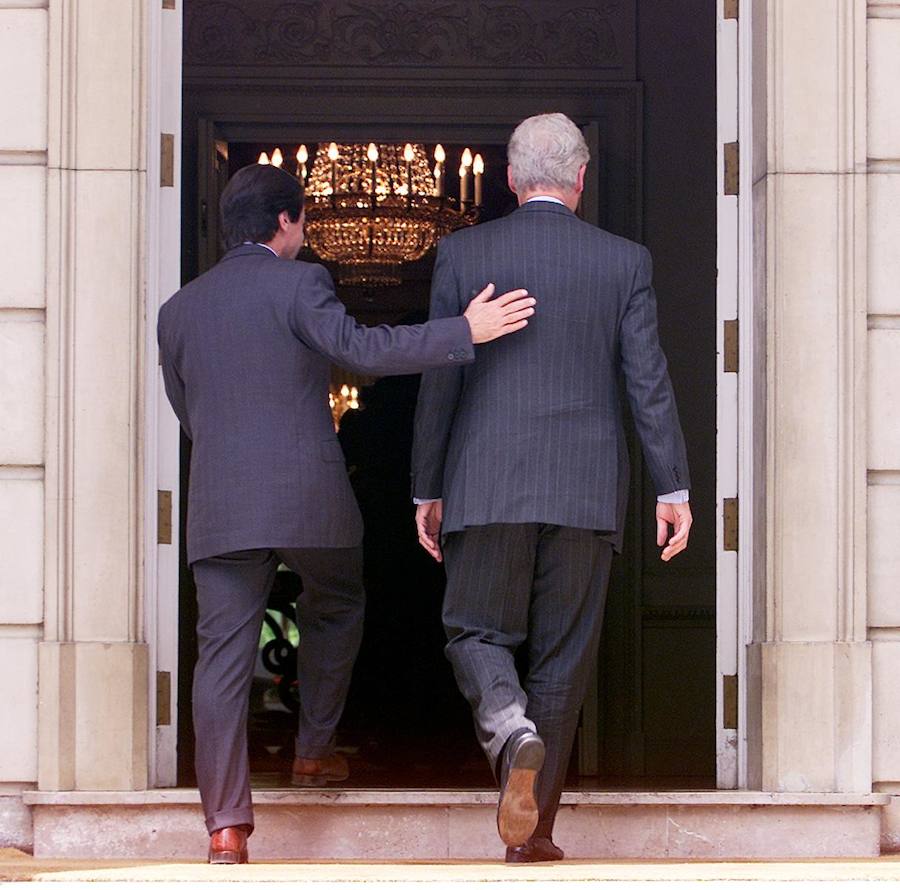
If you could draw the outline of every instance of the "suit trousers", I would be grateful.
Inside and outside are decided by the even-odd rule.
[[[612,545],[596,531],[544,524],[489,524],[447,534],[443,547],[447,574],[443,619],[448,642],[445,650],[460,689],[472,708],[477,736],[497,776],[501,775],[498,761],[507,739],[521,727],[540,733],[546,747],[546,759],[537,784],[539,822],[534,835],[550,838],[576,732],[580,709],[598,650],[612,555]],[[524,645],[528,666],[522,679],[517,671],[515,653]]]
[[[198,596],[198,658],[193,679],[193,716],[196,745],[195,766],[208,832],[235,825],[253,826],[247,743],[249,695],[257,657],[262,622],[279,561],[301,576],[303,587],[296,606],[300,639],[298,651],[299,715],[295,754],[309,758],[324,758],[333,752],[335,730],[343,709],[362,635],[365,601],[362,577],[362,548],[254,549],[199,560],[192,565]]]

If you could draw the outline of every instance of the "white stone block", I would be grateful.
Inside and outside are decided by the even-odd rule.
[[[763,790],[782,792],[841,791],[870,792],[872,783],[871,643],[830,643],[773,642],[754,645],[761,657],[762,769]]]
[[[0,627],[0,756],[0,782],[35,782],[37,777],[37,640],[17,637],[4,637]]]
[[[895,853],[900,852],[900,796],[895,796],[891,798],[891,803],[884,808],[882,815],[881,850],[882,854]]]
[[[873,691],[873,782],[900,782],[900,642],[878,640],[873,643],[872,687]]]
[[[0,424],[0,464],[15,465],[39,465],[43,463],[45,373],[44,368],[44,325],[42,321],[21,321],[0,318],[0,416],[4,420]]]
[[[900,314],[900,212],[900,174],[873,174],[868,175],[868,262],[869,314]]]
[[[21,794],[11,795],[0,794],[0,848],[16,848],[21,850],[30,851],[33,847],[33,827],[31,809],[22,802]]]
[[[0,9],[0,83],[3,87],[0,91],[0,150],[42,151],[47,149],[48,93],[48,12],[43,9]]]
[[[1,479],[0,484],[0,562],[0,624],[39,624],[42,620],[43,556],[44,525],[43,518],[43,482],[38,479]]]
[[[900,330],[888,329],[878,329],[869,331],[869,375],[868,379],[869,405],[869,468],[876,470],[900,470],[900,401],[897,397],[897,385],[900,380]]]
[[[77,165],[79,169],[118,170],[138,169],[140,162],[142,130],[139,124],[141,114],[140,97],[141,33],[144,26],[140,4],[121,0],[93,0],[73,6],[73,14],[77,16],[77,93],[76,106],[79,125],[76,136]]]
[[[857,78],[865,82],[865,55],[857,52],[852,33],[853,26],[864,26],[864,20],[852,19],[845,11],[846,4],[836,0],[783,0],[770,6],[767,25],[770,68],[768,74],[775,86],[770,97],[770,170],[778,172],[847,172],[864,167],[863,128],[856,128],[853,116],[845,110],[857,97],[846,94],[852,90],[853,78],[848,74],[855,69]]]
[[[898,85],[900,81],[900,19],[890,18],[875,18],[868,21],[868,153],[871,158],[900,160],[900,102],[898,98]]]
[[[45,306],[46,180],[46,169],[39,166],[0,166],[0,243],[5,247],[0,253],[0,307],[32,308]]]
[[[868,492],[868,624],[872,627],[900,627],[900,485],[870,485]]]
[[[776,529],[773,553],[777,634],[786,640],[834,640],[837,609],[832,602],[838,591],[837,541],[838,449],[840,430],[834,381],[838,378],[838,314],[841,308],[838,232],[838,201],[841,176],[833,175],[786,175],[775,177],[769,197],[770,230],[768,244],[770,265],[774,258],[776,273],[769,281],[769,339],[773,347],[768,359],[777,390],[772,418],[775,452],[773,463],[774,496],[770,515]],[[816,517],[816,534],[810,534],[810,517]]]
[[[76,643],[75,788],[81,790],[142,790],[147,786],[148,726],[148,646],[140,644],[106,644]]]
[[[133,209],[139,186],[139,174],[113,171],[77,172],[78,237],[75,253],[75,384],[74,477],[74,585],[77,592],[73,620],[75,640],[123,641],[131,638],[129,598],[136,567],[134,551],[136,513],[134,477],[138,472],[135,436],[137,390],[141,381],[134,376],[142,295],[132,250],[124,234],[133,231]],[[120,237],[98,238],[96,232],[119,233]]]

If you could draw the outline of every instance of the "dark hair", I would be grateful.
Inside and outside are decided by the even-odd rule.
[[[279,214],[286,210],[292,223],[299,218],[303,204],[303,187],[297,179],[285,171],[272,165],[251,164],[237,171],[227,184],[220,198],[220,213],[222,238],[227,251],[245,242],[268,242],[279,230]]]

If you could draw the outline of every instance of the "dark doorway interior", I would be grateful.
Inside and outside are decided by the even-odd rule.
[[[691,460],[696,524],[691,549],[672,566],[659,564],[651,524],[653,497],[633,447],[633,493],[625,553],[614,567],[596,686],[588,696],[569,780],[587,787],[701,787],[714,785],[715,641],[715,8],[708,0],[675,10],[661,0],[630,4],[520,2],[521,22],[572,28],[583,16],[586,42],[600,53],[558,59],[524,65],[513,53],[491,64],[432,51],[428,59],[411,59],[399,48],[376,55],[357,43],[338,61],[328,46],[313,39],[294,50],[274,37],[249,56],[245,47],[226,41],[215,59],[196,40],[202,24],[215,36],[228,28],[272,28],[277,3],[185,1],[184,278],[189,279],[213,263],[218,253],[215,225],[216,194],[230,173],[274,147],[329,140],[442,142],[450,150],[476,144],[486,157],[486,216],[504,214],[515,204],[505,185],[504,139],[519,119],[542,110],[561,109],[584,127],[594,156],[594,181],[585,196],[584,216],[604,227],[647,244],[654,256],[661,333],[679,400]],[[415,545],[406,481],[416,379],[356,380],[336,368],[333,380],[360,384],[366,410],[345,415],[341,437],[366,522],[367,629],[340,737],[352,755],[352,787],[485,787],[492,782],[441,650],[443,639],[439,621],[442,572]],[[292,717],[262,669],[252,705],[251,748],[256,785],[283,786],[289,773]],[[387,288],[338,288],[348,310],[364,324],[421,320],[427,310],[431,257],[406,269],[402,286]],[[182,571],[179,707],[179,782],[191,784],[192,739],[189,722],[194,610],[190,572]],[[306,25],[332,41],[344,39],[334,25],[346,4],[306,4],[322,15]],[[273,604],[289,602],[297,580],[280,574]],[[276,609],[270,615],[269,637],[296,633]],[[374,2],[350,4],[382,17],[388,5]],[[210,17],[224,6],[232,10],[224,20]]]

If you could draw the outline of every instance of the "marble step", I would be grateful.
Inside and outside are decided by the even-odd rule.
[[[882,807],[890,801],[889,795],[824,793],[790,794],[744,791],[671,791],[663,792],[566,792],[553,837],[572,859],[764,859],[878,857]],[[251,840],[251,855],[255,861],[300,860],[496,860],[504,853],[495,828],[496,793],[483,791],[305,790],[268,790],[255,792],[256,831]],[[35,856],[57,858],[164,859],[199,860],[205,856],[207,839],[196,789],[159,789],[143,792],[26,792],[23,799],[33,811]]]

